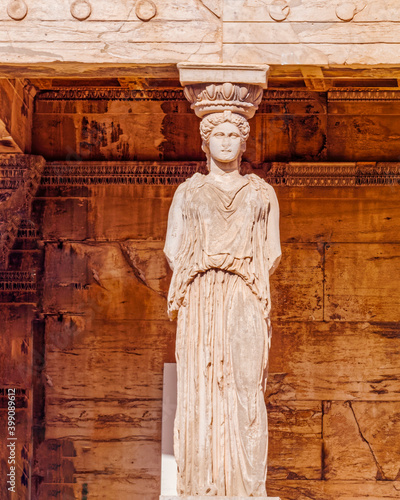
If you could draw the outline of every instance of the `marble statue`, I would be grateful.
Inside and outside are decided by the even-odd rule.
[[[266,497],[267,452],[268,444],[267,414],[264,398],[271,333],[269,316],[271,308],[269,278],[280,261],[279,210],[274,189],[255,174],[240,175],[240,162],[250,130],[246,117],[229,109],[237,109],[230,105],[219,111],[205,114],[199,126],[209,169],[207,176],[198,173],[180,185],[175,194],[169,213],[165,252],[173,273],[168,300],[170,318],[177,317],[176,357],[178,380],[178,400],[174,434],[174,448],[178,469],[178,495]]]

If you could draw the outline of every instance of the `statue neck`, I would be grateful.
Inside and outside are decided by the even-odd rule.
[[[232,176],[240,175],[239,170],[240,162],[240,158],[236,158],[233,162],[220,162],[210,157],[210,173],[217,175],[224,175],[228,174],[228,175]]]

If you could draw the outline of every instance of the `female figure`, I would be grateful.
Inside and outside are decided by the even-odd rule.
[[[244,177],[239,173],[240,161],[249,133],[249,125],[245,118],[229,111],[207,115],[201,122],[200,129],[209,168],[209,175],[196,174],[179,187],[174,197],[169,216],[165,252],[173,272],[168,301],[169,315],[178,317],[176,347],[178,379],[178,403],[175,423],[174,446],[178,469],[178,495],[266,496],[267,449],[268,445],[267,417],[264,396],[271,330],[269,321],[270,305],[269,276],[279,264],[280,255],[278,203],[273,188],[253,173]]]

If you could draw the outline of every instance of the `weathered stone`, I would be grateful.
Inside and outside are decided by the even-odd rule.
[[[342,188],[328,187],[319,188],[295,187],[288,189],[284,187],[276,187],[280,203],[282,218],[282,241],[312,242],[316,241],[329,243],[333,242],[376,243],[388,241],[395,243],[400,242],[400,227],[397,226],[399,206],[397,189],[389,186],[380,187],[376,186],[372,187],[363,186]],[[361,251],[363,246],[358,247]]]
[[[135,2],[79,1],[42,2],[6,0],[0,13],[0,139],[2,150],[30,152],[33,113],[33,151],[56,163],[49,165],[29,220],[33,237],[23,239],[19,220],[8,217],[18,211],[9,195],[16,175],[0,173],[2,207],[10,206],[0,227],[1,242],[8,251],[0,278],[1,323],[7,324],[0,342],[3,387],[16,384],[22,408],[17,411],[21,439],[38,452],[20,450],[23,468],[33,464],[33,498],[159,499],[162,364],[174,361],[175,324],[166,320],[165,309],[169,272],[162,254],[169,206],[178,184],[194,172],[178,163],[203,159],[197,118],[192,115],[179,87],[176,62],[270,64],[269,87],[251,126],[243,173],[255,173],[275,183],[280,205],[284,261],[272,280],[273,334],[267,395],[270,441],[268,494],[290,500],[394,499],[399,497],[399,306],[397,281],[400,237],[398,192],[400,147],[398,134],[400,110],[399,5],[393,0],[356,2],[233,0],[156,0]],[[42,295],[37,306],[11,306],[7,301],[38,302],[38,293]],[[3,291],[9,286],[33,287],[31,292]],[[35,241],[46,250],[43,264]],[[27,497],[23,481],[16,496]],[[4,452],[0,462],[4,478]]]
[[[352,479],[365,480],[382,479],[377,463],[367,441],[366,441],[361,432],[352,407],[352,402],[324,402],[323,430],[324,448],[324,469],[323,473],[326,480],[347,480]]]
[[[391,500],[398,499],[399,485],[399,481],[371,481],[359,482],[350,480],[342,481],[319,481],[289,480],[283,481],[273,480],[269,482],[268,493],[274,495],[279,495],[282,499],[289,500],[346,500],[350,499],[361,500],[380,500],[384,498]]]
[[[30,465],[32,458],[31,435],[32,437],[31,420],[31,413],[30,409],[20,409],[15,412],[15,440],[7,440],[4,438],[9,437],[8,432],[8,417],[7,406],[0,409],[0,427],[5,430],[1,433],[4,437],[3,445],[0,456],[0,486],[2,489],[4,498],[11,498],[14,496],[23,500],[30,500],[29,490],[30,472]],[[10,473],[11,467],[15,467],[15,483],[13,491],[8,489],[13,485],[7,482],[12,477],[6,475]],[[16,462],[9,463],[10,458]],[[7,404],[7,398],[4,398],[5,403]],[[13,444],[16,448],[10,448]]]
[[[399,373],[398,345],[400,336],[397,323],[315,322],[286,322],[274,321],[273,326],[272,346],[271,350],[267,394],[267,401],[307,400],[332,401],[360,400],[367,401],[399,401],[398,387]]]
[[[251,63],[285,65],[313,65],[330,66],[399,64],[396,33],[399,8],[394,2],[373,2],[369,0],[361,4],[345,2],[328,6],[320,0],[314,0],[294,5],[282,1],[268,2],[257,0],[248,3],[243,0],[228,1],[216,0],[165,0],[160,4],[151,0],[143,0],[133,9],[127,4],[109,4],[104,0],[94,3],[83,1],[75,2],[71,5],[65,0],[50,8],[35,2],[29,3],[29,15],[26,2],[14,0],[3,12],[0,21],[7,36],[0,44],[2,64],[29,63],[41,63],[40,73],[51,74],[60,60],[70,64],[74,71],[84,71],[84,63],[121,65],[121,58],[129,63],[173,64],[182,61],[220,63]],[[81,51],[81,42],[86,44],[87,50]],[[28,51],[35,41],[35,52]],[[23,27],[16,19],[25,21]],[[368,29],[373,22],[375,30]]]
[[[308,0],[298,4],[291,4],[290,17],[290,22],[320,23],[337,22],[337,18],[336,11],[337,5],[352,3],[347,1],[332,3],[327,3],[322,0]],[[259,22],[260,21],[272,23],[269,13],[269,4],[263,0],[253,0],[250,2],[246,0],[236,0],[232,2],[229,1],[225,3],[224,16],[224,21],[228,22],[237,21]],[[378,1],[366,0],[363,3],[363,8],[356,8],[357,14],[354,20],[355,23],[370,21],[389,21],[398,18],[400,10],[399,6],[395,0]]]
[[[400,269],[400,245],[391,243],[383,244],[350,244],[327,244],[325,265],[326,287],[325,320],[353,321],[396,322],[400,321],[400,300],[398,294],[398,285],[396,277]],[[339,274],[336,269],[342,270]]]
[[[1,304],[0,309],[0,322],[2,335],[0,336],[1,382],[1,387],[20,388],[29,391],[31,387],[33,374],[32,357],[32,322],[34,318],[34,309],[32,305]]]
[[[284,244],[282,248],[282,262],[276,273],[271,279],[271,290],[272,304],[271,316],[273,320],[297,321],[298,320],[319,321],[323,319],[323,258],[320,247],[315,244]]]
[[[400,438],[400,407],[399,402],[367,402],[355,401],[350,404],[359,429],[360,434],[367,444],[376,463],[377,473],[376,478],[388,481],[399,480],[400,476],[399,458],[400,452],[399,448],[397,444]]]
[[[166,299],[159,292],[152,289],[138,273],[137,269],[118,243],[91,244],[73,243],[60,243],[59,247],[53,244],[46,245],[45,260],[46,272],[44,288],[45,299],[43,305],[45,312],[50,313],[71,312],[92,314],[97,317],[119,319],[167,319],[165,309]]]
[[[31,149],[33,109],[36,90],[27,80],[19,79],[12,80],[8,79],[0,79],[0,101],[1,105],[0,122],[0,153],[30,153]]]
[[[324,478],[331,480],[363,479],[367,481],[375,480],[396,480],[399,475],[399,451],[397,445],[400,430],[399,423],[399,403],[385,402],[365,402],[349,401],[347,402],[325,402],[324,407],[323,427],[324,447]]]
[[[267,492],[270,479],[321,479],[322,463],[321,459],[322,443],[321,437],[322,429],[322,417],[321,402],[288,401],[276,403],[272,403],[266,398],[268,412],[269,444],[269,453],[267,483]]]

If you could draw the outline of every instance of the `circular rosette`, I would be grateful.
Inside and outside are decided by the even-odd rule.
[[[10,18],[17,21],[23,20],[26,16],[28,12],[28,8],[24,0],[13,0],[8,4],[7,8],[7,12]]]
[[[80,21],[83,21],[90,17],[92,10],[91,4],[86,0],[75,0],[71,5],[70,12],[71,10],[71,15],[76,19]]]

